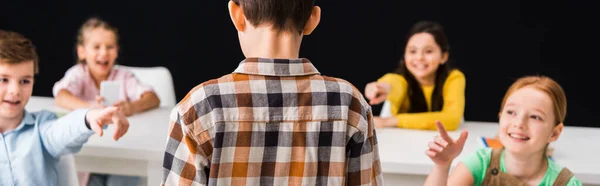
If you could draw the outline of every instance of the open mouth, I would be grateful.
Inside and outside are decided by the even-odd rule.
[[[96,64],[104,66],[108,66],[109,62],[107,61],[96,61]]]
[[[508,136],[514,139],[520,140],[524,140],[525,141],[530,139],[529,137],[521,134],[511,133],[509,133]]]

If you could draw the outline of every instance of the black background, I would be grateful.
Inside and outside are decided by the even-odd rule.
[[[567,93],[568,103],[566,125],[599,127],[594,113],[598,113],[597,78],[595,65],[598,61],[599,30],[597,26],[599,16],[589,2],[579,1],[431,1],[387,1],[371,0],[367,1],[349,0],[342,1],[318,0],[316,4],[322,7],[322,21],[312,35],[305,37],[300,54],[310,59],[322,74],[346,79],[362,91],[366,84],[393,70],[402,55],[407,29],[417,21],[426,19],[438,21],[445,26],[451,46],[451,59],[454,66],[458,67],[465,73],[467,80],[465,119],[477,121],[497,121],[497,114],[504,93],[513,80],[521,76],[538,74],[550,76],[560,83]],[[0,28],[19,32],[31,39],[38,48],[41,71],[37,76],[33,95],[52,96],[52,87],[74,63],[74,46],[77,29],[89,16],[99,16],[119,28],[121,48],[119,62],[129,66],[166,66],[173,75],[178,100],[199,83],[232,72],[243,58],[239,45],[236,32],[229,18],[226,1],[209,0],[205,1],[138,1],[96,0],[80,1],[2,0],[0,4]],[[381,106],[377,104],[374,108],[377,114]]]

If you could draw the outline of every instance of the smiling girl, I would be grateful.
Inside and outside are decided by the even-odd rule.
[[[374,117],[375,127],[395,127],[417,129],[432,130],[436,129],[435,121],[440,119],[449,130],[455,130],[459,125],[463,117],[465,102],[465,76],[460,70],[451,68],[448,63],[449,55],[449,44],[443,28],[439,23],[428,21],[422,21],[415,24],[409,31],[403,59],[395,73],[388,73],[374,82],[367,84],[365,91],[365,95],[372,105],[379,104],[386,100],[390,103],[391,117]]]
[[[433,141],[429,142],[429,149],[425,152],[435,164],[433,169],[426,181],[425,185],[433,185],[437,186],[448,185],[538,185],[542,186],[555,185],[579,186],[583,184],[566,168],[562,167],[546,156],[548,145],[558,139],[564,127],[563,123],[566,115],[566,96],[560,85],[548,77],[540,76],[528,76],[519,79],[510,87],[504,97],[499,115],[499,128],[498,137],[504,148],[482,148],[467,156],[460,162],[448,177],[448,173],[453,160],[461,153],[468,132],[464,131],[456,141],[449,137],[443,126],[438,121],[438,128],[440,135],[435,137]]]

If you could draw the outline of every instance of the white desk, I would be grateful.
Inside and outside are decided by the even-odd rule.
[[[118,141],[112,140],[113,127],[106,129],[104,137],[92,136],[76,156],[76,161],[78,170],[95,172],[145,176],[148,176],[148,185],[159,185],[162,175],[162,163],[168,130],[168,120],[171,108],[159,108],[150,111],[129,117],[130,127],[126,135]],[[434,131],[428,131],[391,128],[377,130],[380,157],[386,185],[406,185],[403,179],[417,177],[423,179],[429,173],[433,166],[432,162],[424,153],[427,148],[427,143],[438,133]],[[600,168],[596,168],[600,163],[600,158],[596,158],[600,153],[600,145],[596,145],[600,140],[600,128],[565,127],[562,134],[557,142],[550,145],[556,148],[553,157],[557,163],[567,167],[585,184],[595,184],[600,185]],[[472,122],[466,121],[457,131],[449,132],[452,137],[457,138],[463,129],[469,129],[469,137],[461,154],[458,159],[465,155],[473,152],[482,146],[477,140],[479,136],[494,136],[497,130],[497,124],[492,122]],[[45,109],[61,112],[66,110],[54,106],[53,98],[33,96],[26,107],[30,111]],[[413,184],[422,186],[422,182]],[[455,166],[459,161],[454,161]]]
[[[130,123],[130,127],[127,133],[118,141],[113,140],[114,127],[110,126],[104,131],[104,136],[93,135],[83,147],[81,151],[75,155],[77,170],[101,173],[109,173],[127,175],[144,176],[148,177],[147,184],[154,186],[159,185],[162,178],[162,162],[164,153],[168,130],[169,115],[172,108],[159,108],[127,117]],[[58,112],[68,112],[65,109],[55,106],[53,98],[32,96],[25,108],[29,111],[37,111],[43,109]]]
[[[424,154],[427,148],[427,144],[434,136],[438,134],[437,131],[432,131],[412,130],[395,128],[377,129],[380,156],[381,162],[386,181],[395,176],[402,176],[411,175],[420,179],[424,179],[429,173],[433,167],[433,162]],[[551,144],[555,149],[553,159],[559,164],[568,167],[575,175],[579,179],[585,184],[589,184],[600,185],[600,156],[600,145],[593,145],[600,142],[600,128],[574,127],[565,127],[560,137],[556,142]],[[477,149],[482,147],[482,144],[478,141],[478,137],[483,136],[493,137],[496,133],[499,126],[494,122],[471,122],[467,121],[457,130],[448,133],[456,140],[463,129],[469,130],[469,136],[462,153],[453,163],[453,167],[459,162],[460,158],[473,152]]]

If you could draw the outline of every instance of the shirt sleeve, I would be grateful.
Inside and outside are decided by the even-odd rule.
[[[124,82],[125,82],[125,86],[127,90],[128,99],[132,101],[139,100],[144,93],[149,92],[154,92],[154,90],[152,86],[143,83],[130,71],[126,71]],[[123,69],[118,69],[121,70],[125,70]]]
[[[370,106],[362,106],[362,110],[349,110],[356,113],[349,113],[349,117],[354,116],[359,116],[359,118],[349,119],[349,121],[358,121],[358,124],[350,124],[350,126],[355,126],[357,127],[348,129],[350,138],[346,147],[346,185],[383,185],[383,178],[379,156],[378,144],[373,121],[373,115]],[[365,100],[364,105],[368,105]]]
[[[392,109],[392,113],[398,113],[398,109],[402,103],[402,99],[403,100],[406,98],[407,90],[408,85],[405,79],[401,75],[393,73],[389,73],[378,79],[378,82],[383,82],[387,83],[391,85],[391,88],[386,99],[390,101]]]
[[[65,75],[58,81],[54,84],[52,92],[53,92],[53,96],[57,96],[58,92],[59,92],[64,89],[68,91],[72,94],[78,97],[81,97],[82,92],[83,84],[81,81],[83,80],[82,76],[85,75],[83,69],[81,65],[75,65],[65,72]]]
[[[397,119],[398,121],[397,126],[401,128],[436,130],[435,120],[440,120],[447,130],[456,130],[462,121],[465,105],[465,94],[466,80],[464,74],[457,70],[451,72],[446,81],[443,88],[444,105],[441,111],[417,113],[398,113],[398,108],[403,104],[402,101],[406,99],[406,90],[408,86],[403,77],[399,75],[387,75],[378,80],[381,81],[391,83],[392,87],[387,99],[390,101],[392,109],[392,114],[396,114]]]
[[[185,124],[183,117],[178,111],[178,107],[175,107],[171,113],[169,127],[168,138],[164,155],[163,166],[164,174],[162,186],[179,185],[208,185],[209,165],[209,161],[207,152],[211,152],[213,150],[200,148],[211,142],[200,143],[194,135],[190,134],[193,126]],[[195,115],[195,112],[188,112],[188,114]]]
[[[39,128],[40,126],[40,132],[44,146],[49,153],[54,157],[58,157],[61,155],[79,152],[82,147],[87,141],[90,136],[95,133],[85,125],[85,117],[88,109],[77,109],[64,116],[57,119],[56,114],[47,111],[42,115],[40,115],[38,121],[40,121]]]
[[[467,168],[471,173],[473,177],[474,183],[475,186],[481,185],[486,174],[487,169],[489,165],[489,162],[491,158],[492,150],[491,148],[483,148],[479,149],[475,152],[469,155],[464,157],[462,160],[462,162]]]

